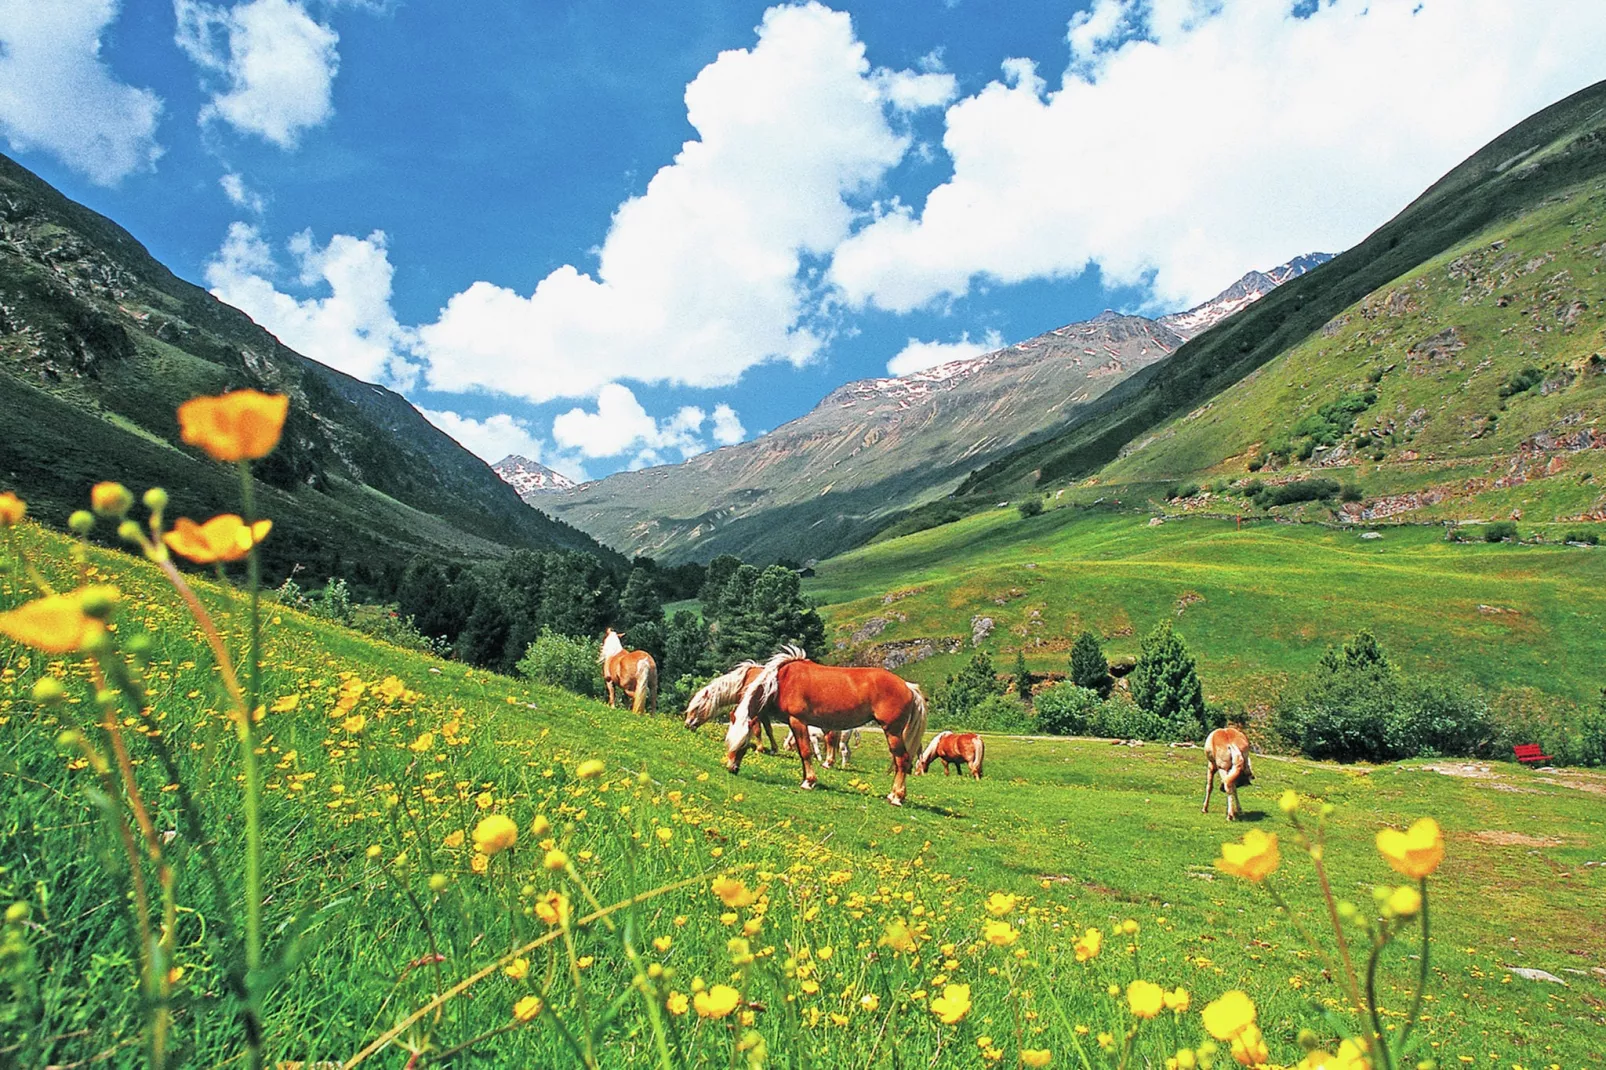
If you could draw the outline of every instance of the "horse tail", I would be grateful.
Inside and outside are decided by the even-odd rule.
[[[911,754],[921,754],[924,759],[922,750],[927,724],[927,700],[919,686],[905,681],[912,698],[912,707],[908,713],[903,730],[903,737],[906,748]]]
[[[1232,767],[1235,772],[1242,767],[1235,780],[1235,786],[1246,786],[1253,783],[1253,773],[1248,751],[1233,745],[1230,749],[1230,753],[1233,759]]]
[[[979,734],[975,737],[974,746],[974,752],[973,773],[976,779],[981,779],[983,774],[984,748],[984,740]]]
[[[634,685],[634,693],[632,697],[632,713],[645,713],[650,690],[654,682],[655,673],[652,659],[647,655],[637,661]]]

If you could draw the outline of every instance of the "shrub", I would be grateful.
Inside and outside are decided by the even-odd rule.
[[[1270,508],[1309,501],[1317,501],[1333,498],[1340,493],[1340,484],[1335,480],[1324,478],[1312,478],[1274,487],[1264,487],[1256,494],[1256,504],[1264,508]]]
[[[1110,676],[1108,662],[1097,635],[1085,629],[1076,639],[1071,652],[1069,669],[1071,682],[1078,687],[1096,692],[1100,697],[1107,697],[1113,682]]]
[[[1201,738],[1201,726],[1197,719],[1189,717],[1164,717],[1122,698],[1113,697],[1100,704],[1097,711],[1098,720],[1094,734],[1110,738],[1152,741],[1170,741]]]
[[[988,696],[964,710],[945,709],[941,712],[940,726],[947,729],[1021,735],[1038,732],[1038,722],[1027,707],[1014,698],[996,694]]]
[[[1175,486],[1168,495],[1168,499],[1174,500],[1176,499],[1193,497],[1199,493],[1200,487],[1195,481]]]
[[[1393,757],[1430,756],[1484,756],[1490,754],[1497,731],[1490,705],[1482,697],[1450,681],[1428,680],[1403,688],[1390,725],[1388,747]]]
[[[1503,398],[1511,397],[1525,392],[1540,384],[1544,377],[1543,371],[1536,367],[1530,366],[1525,368],[1520,372],[1513,375],[1498,389],[1499,396]]]
[[[1037,696],[1034,705],[1040,730],[1055,735],[1097,735],[1100,723],[1099,710],[1103,700],[1097,691],[1071,683],[1055,685]]]
[[[593,641],[577,639],[554,632],[548,627],[544,627],[517,665],[518,673],[530,679],[588,697],[596,697],[603,691],[598,659],[598,644]]]
[[[1138,661],[1131,675],[1131,695],[1138,706],[1165,721],[1176,721],[1179,729],[1189,722],[1198,727],[1202,722],[1205,710],[1202,688],[1196,673],[1195,663],[1181,638],[1174,634],[1170,620],[1165,620],[1142,641]]]
[[[1030,704],[1032,699],[1031,684],[1031,675],[1025,660],[1023,649],[1017,651],[1013,675],[1017,697],[1023,702]]]
[[[1507,541],[1515,541],[1517,537],[1517,528],[1515,523],[1511,521],[1496,521],[1485,526],[1484,531],[1485,542],[1496,543]]]
[[[1265,465],[1265,460],[1258,455],[1248,460],[1247,467],[1250,472],[1257,472],[1263,469]]]
[[[1352,484],[1347,484],[1342,487],[1340,493],[1340,500],[1344,502],[1358,502],[1363,500],[1363,493],[1360,488]]]
[[[1565,541],[1569,543],[1576,543],[1594,546],[1599,544],[1599,535],[1592,531],[1571,531],[1566,534]]]
[[[1028,519],[1043,514],[1044,506],[1041,498],[1033,497],[1025,499],[1018,503],[1017,509],[1022,519]]]
[[[944,683],[935,689],[932,701],[934,712],[941,715],[944,721],[964,717],[989,698],[1003,695],[1008,685],[997,676],[990,657],[985,650],[978,650],[958,673],[947,677]]]
[[[1579,719],[1579,741],[1576,754],[1569,756],[1578,764],[1593,766],[1606,766],[1606,688],[1602,688],[1599,704],[1592,710],[1582,713]]]

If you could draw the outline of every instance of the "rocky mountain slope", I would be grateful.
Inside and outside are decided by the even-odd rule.
[[[340,373],[290,350],[238,311],[172,274],[117,224],[71,201],[10,158],[0,158],[0,484],[28,498],[33,514],[58,525],[86,502],[89,485],[103,478],[117,478],[137,489],[160,484],[172,491],[173,515],[204,516],[239,509],[236,476],[180,442],[174,409],[189,396],[247,386],[290,394],[293,402],[282,445],[258,470],[267,487],[262,509],[279,522],[264,549],[266,570],[276,577],[299,567],[302,581],[343,574],[364,591],[384,592],[411,556],[422,551],[456,558],[498,556],[513,548],[565,548],[608,553],[589,537],[525,505],[484,463],[431,425],[399,394]]]
[[[628,553],[676,561],[732,552],[749,559],[823,557],[864,540],[896,512],[945,494],[972,469],[1060,424],[1129,376],[1165,358],[1185,342],[1277,286],[1328,259],[1327,254],[1311,254],[1265,273],[1252,272],[1212,300],[1166,321],[1110,312],[980,356],[899,377],[858,380],[834,390],[808,414],[754,440],[713,451],[679,464],[622,473],[538,500],[542,508]]]
[[[509,455],[492,466],[492,470],[515,490],[525,502],[538,508],[542,505],[544,497],[554,492],[573,489],[577,484],[560,473],[539,463],[518,455]]]

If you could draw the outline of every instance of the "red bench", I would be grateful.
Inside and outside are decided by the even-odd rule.
[[[1525,764],[1535,764],[1553,761],[1552,757],[1542,753],[1542,747],[1538,744],[1514,745],[1513,749],[1517,762]]]

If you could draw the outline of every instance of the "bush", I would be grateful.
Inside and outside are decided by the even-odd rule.
[[[1101,697],[1107,697],[1113,683],[1109,673],[1108,662],[1097,635],[1085,629],[1076,639],[1070,657],[1070,680],[1075,686],[1095,692]]]
[[[1274,487],[1262,487],[1255,496],[1255,504],[1267,509],[1279,506],[1334,498],[1341,492],[1340,484],[1335,480],[1324,478],[1312,478]]]
[[[1574,764],[1593,766],[1606,766],[1606,689],[1602,689],[1599,704],[1593,710],[1582,713],[1579,719],[1578,744],[1574,753],[1568,756]]]
[[[1002,695],[990,695],[965,710],[943,710],[940,720],[940,727],[946,729],[1020,735],[1035,734],[1038,730],[1038,722],[1029,709],[1016,699]]]
[[[1205,713],[1203,694],[1193,659],[1181,638],[1174,634],[1170,620],[1165,620],[1142,641],[1138,661],[1131,674],[1131,695],[1136,705],[1167,722],[1174,722],[1179,735],[1197,735]],[[1192,731],[1182,731],[1190,724],[1194,727]]]
[[[1516,541],[1517,535],[1517,528],[1515,523],[1510,521],[1496,521],[1485,526],[1484,531],[1485,542],[1496,543],[1507,541]]]
[[[1044,506],[1040,498],[1033,497],[1025,499],[1018,503],[1017,509],[1022,519],[1028,519],[1043,514]]]
[[[1486,756],[1491,753],[1497,730],[1490,706],[1482,697],[1452,682],[1441,680],[1428,680],[1403,688],[1391,722],[1387,743],[1392,757],[1467,756]]]
[[[559,634],[544,626],[539,636],[529,647],[517,666],[518,673],[530,679],[588,697],[598,697],[602,692],[602,681],[598,660],[599,645],[593,641],[577,639]]]
[[[1576,543],[1594,546],[1599,544],[1599,535],[1592,531],[1571,531],[1566,534],[1565,541],[1569,543]]]
[[[997,676],[990,657],[985,650],[978,650],[959,673],[948,676],[943,684],[936,688],[932,700],[933,712],[946,719],[963,718],[989,698],[1003,695],[1008,685]]]
[[[1500,387],[1498,393],[1500,397],[1505,398],[1511,397],[1525,392],[1540,384],[1544,377],[1543,371],[1536,367],[1530,366],[1513,375]]]
[[[1190,482],[1174,487],[1168,495],[1168,499],[1172,500],[1192,497],[1198,494],[1200,489],[1199,484],[1195,482]]]
[[[1359,502],[1363,500],[1364,495],[1360,488],[1352,484],[1347,484],[1342,487],[1340,493],[1340,500],[1344,502]]]
[[[1056,735],[1101,735],[1097,729],[1100,723],[1099,710],[1103,700],[1097,691],[1073,683],[1054,685],[1036,696],[1034,706],[1041,732]]]

